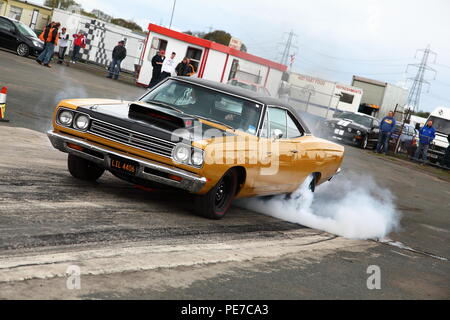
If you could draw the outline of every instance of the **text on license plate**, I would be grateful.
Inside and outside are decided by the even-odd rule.
[[[137,164],[122,158],[111,157],[111,169],[124,172],[130,174],[134,175],[137,171]]]

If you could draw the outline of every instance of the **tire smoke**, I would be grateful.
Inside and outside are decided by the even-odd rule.
[[[254,198],[236,201],[236,205],[244,208],[271,216],[276,218],[308,227],[321,230],[350,239],[376,239],[383,238],[399,228],[400,215],[395,206],[393,194],[388,190],[377,185],[372,178],[365,176],[340,176],[316,188],[316,193],[311,192],[310,187],[313,177],[308,178],[300,188],[288,198],[284,195],[276,196],[268,200],[264,198]]]

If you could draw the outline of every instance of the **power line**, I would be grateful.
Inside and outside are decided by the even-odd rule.
[[[290,57],[292,56],[292,54],[291,50],[294,49],[298,49],[298,47],[294,45],[293,40],[298,36],[292,31],[290,32],[289,32],[287,40],[284,45],[284,49],[281,56],[280,63],[284,65],[287,65]]]

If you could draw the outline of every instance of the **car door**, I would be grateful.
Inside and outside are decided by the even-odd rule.
[[[0,46],[7,49],[14,50],[15,50],[17,45],[16,36],[16,30],[14,26],[11,22],[6,19],[0,17]]]
[[[297,168],[299,153],[297,146],[297,142],[288,138],[288,117],[287,110],[281,107],[273,106],[269,106],[266,112],[264,123],[260,136],[259,150],[262,164],[255,186],[255,190],[278,193],[285,192],[292,192],[298,186],[299,176]],[[277,131],[282,134],[281,138],[274,136]]]

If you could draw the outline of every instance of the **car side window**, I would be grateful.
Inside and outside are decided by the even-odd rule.
[[[269,132],[271,133],[276,129],[280,130],[283,134],[282,138],[285,139],[287,138],[287,115],[286,110],[281,109],[279,108],[269,107],[269,118],[270,128]]]
[[[13,28],[13,25],[8,21],[4,19],[0,19],[0,29],[3,31],[12,32]]]
[[[301,128],[297,123],[297,122],[291,113],[288,112],[287,127],[287,135],[288,139],[293,139],[298,138],[303,136],[303,132],[304,132]]]

